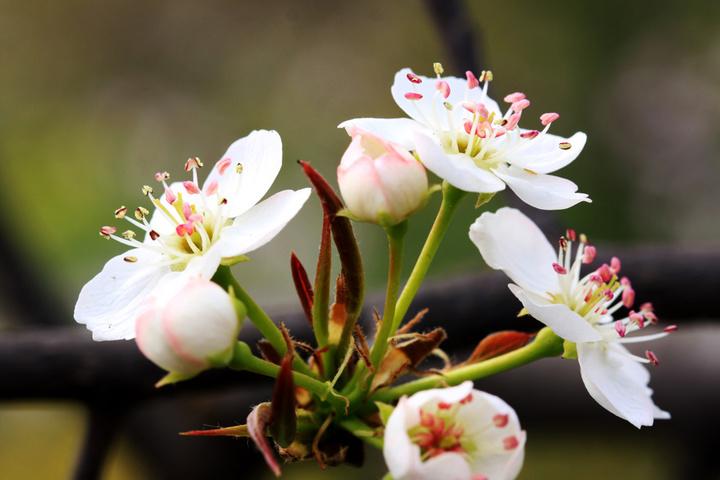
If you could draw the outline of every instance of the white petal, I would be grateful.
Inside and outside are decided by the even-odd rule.
[[[516,167],[501,167],[492,171],[506,183],[521,200],[536,208],[546,210],[556,210],[569,208],[580,202],[591,202],[587,194],[577,192],[577,185],[566,179],[551,175],[531,173]]]
[[[636,427],[651,426],[655,418],[666,418],[670,416],[658,409],[654,404],[651,397],[652,392],[647,386],[650,377],[647,369],[628,356],[629,352],[619,344],[602,342],[577,345],[578,359],[580,365],[582,378],[590,395],[602,406],[616,415],[627,420]]]
[[[469,117],[469,113],[461,106],[461,102],[467,100],[484,104],[488,111],[499,115],[500,111],[497,103],[485,95],[480,87],[468,90],[466,79],[454,77],[442,77],[441,80],[446,81],[450,87],[450,95],[446,100],[438,92],[436,86],[438,79],[419,76],[422,81],[420,84],[413,84],[407,79],[407,75],[412,70],[405,68],[396,73],[391,90],[393,98],[397,104],[407,115],[434,130],[448,130],[450,127],[446,110],[442,103],[447,102],[454,106],[451,114],[456,128],[461,127],[461,119]],[[408,100],[404,95],[408,93],[419,93],[424,97],[419,100]]]
[[[135,321],[147,296],[166,274],[170,273],[170,267],[161,265],[164,256],[147,249],[134,249],[112,258],[105,265],[102,271],[87,283],[82,289],[75,307],[74,317],[77,322],[86,325],[93,335],[95,341],[131,339],[135,337]],[[137,262],[128,262],[123,259],[127,257],[135,257]]]
[[[418,410],[426,404],[431,403],[435,404],[439,402],[452,403],[458,402],[464,398],[473,391],[473,383],[470,381],[466,381],[461,384],[454,387],[439,388],[421,391],[411,396],[408,401],[408,407]]]
[[[459,453],[447,452],[432,458],[424,462],[419,466],[415,475],[405,477],[409,480],[435,480],[439,479],[448,480],[471,480],[473,473],[469,464],[462,454]]]
[[[540,295],[559,292],[560,288],[557,275],[551,266],[557,259],[554,249],[534,222],[518,210],[505,207],[494,213],[486,212],[479,217],[470,228],[469,236],[479,250],[485,261],[491,268],[502,270],[517,284]]]
[[[463,154],[447,154],[434,135],[430,136],[416,131],[414,137],[415,148],[422,163],[431,171],[457,188],[469,192],[488,193],[500,191],[505,188],[505,184],[492,173],[476,165],[471,158]]]
[[[338,125],[338,128],[344,128],[350,134],[352,128],[357,127],[386,140],[400,145],[410,150],[414,150],[413,133],[418,130],[423,131],[428,131],[424,126],[413,120],[405,118],[383,119],[385,118],[357,118],[345,121]]]
[[[257,130],[231,144],[227,151],[215,166],[202,186],[205,191],[214,181],[218,183],[218,197],[227,199],[225,213],[229,218],[242,214],[258,202],[268,191],[278,174],[282,164],[282,141],[277,131]],[[231,163],[221,172],[218,165],[226,159],[230,159]],[[238,165],[242,165],[240,174],[238,171]]]
[[[240,216],[236,218],[232,225],[223,230],[217,247],[223,258],[233,257],[246,254],[264,245],[274,238],[300,210],[309,197],[311,192],[310,187],[296,191],[288,190],[279,192],[258,204]]]
[[[412,474],[420,466],[420,448],[411,442],[407,432],[409,428],[417,424],[419,415],[416,408],[407,406],[408,397],[402,397],[391,415],[385,428],[383,452],[386,464],[391,474],[394,479],[402,479]]]
[[[528,169],[541,174],[551,173],[573,162],[583,149],[587,139],[586,133],[578,132],[568,139],[555,135],[545,134],[532,139],[519,139],[520,145],[507,151],[503,159],[514,166]],[[566,150],[559,148],[560,143],[567,143],[572,146]]]
[[[577,343],[598,341],[602,339],[602,335],[583,318],[563,304],[553,304],[548,300],[525,290],[511,283],[509,287],[512,292],[521,302],[531,316],[551,328],[553,332],[564,339]]]

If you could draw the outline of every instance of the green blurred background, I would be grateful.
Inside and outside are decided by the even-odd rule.
[[[349,139],[336,125],[349,117],[401,115],[388,93],[394,72],[405,66],[430,75],[432,61],[450,61],[422,1],[309,2],[169,1],[0,1],[0,13],[0,201],[4,208],[2,233],[18,240],[27,261],[37,266],[65,303],[68,320],[79,289],[121,246],[98,239],[97,227],[111,222],[116,206],[141,204],[140,186],[162,169],[180,178],[184,159],[195,154],[212,163],[232,141],[259,127],[277,129],[283,138],[285,166],[274,189],[306,186],[294,160],[306,159],[334,181],[334,169]],[[561,174],[572,179],[595,200],[559,214],[558,219],[599,241],[718,245],[720,202],[717,194],[720,109],[720,3],[707,1],[647,2],[520,1],[510,2],[468,1],[486,62],[496,75],[490,91],[495,98],[519,89],[534,102],[522,125],[546,110],[562,114],[552,131],[568,135],[579,129],[590,134],[584,154]],[[5,478],[61,478],[69,473],[82,430],[82,410],[71,404],[0,405],[0,477]],[[600,462],[605,469],[582,478],[662,478],[669,459],[649,435],[640,446],[616,441],[597,450],[597,438],[539,433],[533,436],[523,478],[569,478],[584,465]],[[316,252],[320,221],[319,205],[314,198],[285,232],[236,271],[240,280],[267,306],[295,302],[287,265],[290,249],[310,263]],[[468,201],[455,222],[431,273],[438,277],[484,268],[465,231],[476,214]],[[385,267],[384,235],[378,228],[359,226],[358,233],[365,254],[370,288],[381,288]],[[130,447],[121,442],[108,465],[107,478],[136,478],[148,475]],[[411,224],[410,253],[419,247],[437,208],[437,197]],[[0,295],[0,328],[23,328],[23,320],[14,314]],[[320,478],[313,465],[287,469],[298,478]],[[502,195],[493,202],[496,207],[508,199]]]

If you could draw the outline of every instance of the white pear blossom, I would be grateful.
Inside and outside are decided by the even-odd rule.
[[[395,102],[410,118],[385,119],[361,118],[345,121],[340,127],[356,126],[417,152],[420,159],[427,168],[457,188],[468,192],[489,193],[501,191],[507,185],[525,202],[537,208],[549,210],[564,209],[583,201],[591,202],[586,194],[577,192],[577,185],[566,179],[549,174],[571,163],[581,152],[586,142],[586,135],[580,131],[567,139],[548,133],[551,124],[560,117],[556,112],[545,113],[540,116],[541,130],[527,130],[518,127],[520,119],[530,102],[522,92],[516,92],[503,97],[509,105],[504,114],[498,104],[487,95],[488,84],[492,79],[492,73],[484,70],[479,79],[470,70],[466,74],[467,78],[442,77],[442,66],[435,64],[436,79],[417,75],[407,68],[397,71],[391,92]]]
[[[135,321],[146,298],[171,272],[183,271],[210,279],[220,264],[235,263],[274,238],[299,211],[310,195],[310,188],[281,191],[260,202],[272,185],[282,165],[282,142],[277,132],[260,130],[234,142],[216,164],[201,187],[196,172],[203,164],[198,158],[189,158],[184,169],[193,176],[190,180],[167,185],[169,175],[165,172],[156,173],[155,178],[164,188],[156,197],[152,187],[145,185],[142,190],[152,203],[153,213],[141,206],[133,210],[123,206],[115,210],[115,218],[130,222],[132,228],[120,233],[114,225],[100,228],[100,235],[128,246],[130,250],[109,260],[101,272],[85,285],[80,293],[75,309],[75,319],[92,331],[94,340],[132,339],[135,335]],[[143,241],[136,239],[136,230],[146,233]]]
[[[190,377],[212,366],[225,365],[230,360],[241,324],[241,320],[230,295],[217,284],[198,275],[189,275],[175,271],[169,275],[144,300],[144,304],[137,318],[136,325],[136,341],[139,348],[145,356],[156,364],[179,378]]]
[[[425,168],[402,146],[388,142],[379,137],[356,127],[348,127],[348,134],[352,137],[352,141],[343,156],[337,171],[339,187],[347,208],[356,219],[375,223],[393,225],[402,221],[425,204],[428,196],[428,183]]]
[[[486,212],[480,216],[470,228],[469,235],[490,267],[504,271],[514,283],[508,287],[523,305],[526,312],[549,327],[560,337],[575,344],[583,382],[591,396],[603,407],[637,427],[652,425],[655,418],[666,419],[671,416],[657,407],[652,400],[652,391],[648,386],[650,376],[648,371],[641,363],[658,363],[656,355],[647,349],[644,359],[629,352],[625,344],[658,339],[675,330],[676,326],[670,326],[658,333],[640,336],[628,335],[658,322],[650,303],[642,304],[637,311],[632,310],[635,300],[635,293],[628,278],[618,276],[621,266],[620,260],[613,256],[612,261],[585,275],[581,276],[581,265],[594,262],[596,250],[582,234],[578,239],[574,230],[568,230],[560,240],[557,254],[537,226],[520,211],[510,208],[503,208],[494,213]],[[628,313],[616,315],[624,307]],[[572,252],[575,242],[578,250]]]
[[[515,411],[500,398],[474,389],[472,382],[468,381],[455,387],[426,390],[407,397],[402,397],[390,416],[385,429],[383,454],[393,480],[511,480],[519,474],[523,464],[526,435],[522,429]]]

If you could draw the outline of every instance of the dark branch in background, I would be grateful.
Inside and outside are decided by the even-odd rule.
[[[472,25],[467,6],[462,0],[426,0],[425,2],[440,37],[440,42],[444,43],[455,73],[464,75],[465,70],[471,70],[477,73],[485,67],[485,58],[482,46],[482,36],[478,27]]]
[[[202,391],[241,385],[251,377],[236,372],[216,371],[207,372],[190,381],[156,390],[153,386],[163,373],[142,357],[133,342],[92,342],[89,333],[79,327],[35,330],[4,334],[0,341],[0,400],[40,398],[69,398],[91,402],[104,400],[126,404],[149,398],[194,391]],[[659,248],[639,248],[627,250],[600,249],[601,259],[616,254],[623,259],[623,273],[630,277],[637,292],[639,302],[652,301],[662,321],[684,323],[693,319],[717,318],[715,299],[720,289],[720,251]],[[520,305],[507,289],[508,278],[498,271],[431,284],[422,289],[409,314],[424,307],[431,308],[424,326],[441,325],[448,331],[449,339],[442,347],[451,352],[470,349],[482,337],[494,331],[512,329],[528,331],[538,330],[541,325],[528,317],[516,318]],[[273,314],[275,322],[285,322],[296,337],[308,339],[310,334],[304,314],[299,306],[294,312]],[[243,338],[252,344],[260,337],[249,327],[243,330]],[[366,309],[382,305],[382,297],[370,297]],[[253,385],[259,379],[253,376]]]
[[[107,404],[90,405],[85,436],[76,463],[73,480],[92,480],[101,478],[108,451],[113,442],[125,416],[126,411],[124,406],[120,404]]]

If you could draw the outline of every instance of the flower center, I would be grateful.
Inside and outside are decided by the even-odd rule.
[[[471,456],[478,450],[472,439],[466,433],[462,425],[457,422],[457,415],[459,410],[463,405],[472,401],[472,393],[457,403],[452,404],[440,402],[433,406],[420,409],[420,423],[408,430],[408,434],[412,442],[419,446],[421,450],[421,457],[423,461],[447,452],[454,452]]]

